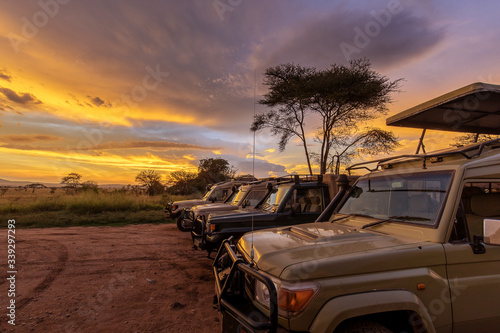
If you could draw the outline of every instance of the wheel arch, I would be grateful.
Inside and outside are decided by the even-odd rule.
[[[348,320],[369,316],[373,319],[388,313],[393,313],[398,312],[400,316],[403,312],[407,313],[408,319],[415,326],[417,332],[426,332],[433,333],[435,332],[430,315],[427,311],[425,306],[415,294],[405,290],[388,290],[386,291],[376,291],[349,295],[341,296],[331,299],[321,308],[310,327],[310,332],[319,332],[332,333],[342,323]]]

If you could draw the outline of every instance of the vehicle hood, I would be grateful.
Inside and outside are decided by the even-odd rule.
[[[210,204],[194,206],[192,209],[195,213],[206,212],[216,211],[233,210],[237,209],[237,206],[234,206],[230,204],[224,203],[210,203]]]
[[[193,199],[191,200],[187,200],[177,201],[173,203],[173,205],[177,205],[180,207],[192,207],[198,205],[212,204],[211,203],[210,201],[206,201],[199,199]]]
[[[220,212],[210,213],[210,219],[212,223],[222,223],[234,220],[236,222],[238,221],[251,219],[253,215],[253,219],[260,218],[264,218],[269,216],[269,213],[263,212],[258,210],[250,209],[239,209],[231,211],[225,212]]]
[[[444,249],[440,243],[426,242],[410,238],[403,238],[375,232],[367,229],[359,230],[341,224],[325,222],[319,222],[279,228],[270,229],[248,233],[241,238],[238,245],[247,255],[251,253],[252,241],[254,249],[254,260],[258,268],[273,275],[289,281],[368,273],[417,267],[429,267],[433,265],[445,265]]]

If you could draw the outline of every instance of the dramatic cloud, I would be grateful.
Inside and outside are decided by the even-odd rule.
[[[22,143],[28,143],[40,141],[53,141],[60,140],[63,138],[52,135],[38,135],[34,134],[34,135],[23,134],[21,135],[6,135],[0,136],[0,141]]]
[[[112,107],[112,104],[110,103],[105,101],[99,97],[95,97],[87,96],[87,99],[88,97],[90,103],[95,106],[100,107],[108,107],[106,108]]]
[[[352,8],[345,5],[339,5],[334,11],[320,19],[307,19],[299,25],[301,29],[288,34],[273,48],[265,43],[254,57],[265,61],[262,65],[271,66],[285,62],[294,62],[299,64],[324,68],[334,63],[345,63],[352,59],[367,57],[376,65],[383,67],[393,66],[426,53],[433,49],[443,41],[446,35],[446,30],[436,24],[432,18],[432,13],[426,12],[427,16],[423,16],[413,12],[414,7],[398,1],[398,7],[387,9],[387,3],[380,2],[378,7],[375,3],[364,10]]]
[[[19,104],[40,104],[43,103],[39,100],[33,95],[29,93],[17,93],[9,88],[5,88],[1,87],[0,92],[5,95],[5,97],[9,100]]]
[[[496,13],[500,12],[500,2],[487,0],[478,4],[452,1],[378,0],[299,1],[287,0],[222,1],[224,8],[214,6],[222,2],[200,0],[184,1],[151,0],[142,2],[132,0],[112,1],[85,0],[60,3],[54,16],[48,14],[42,1],[5,1],[0,12],[2,61],[0,69],[0,104],[1,130],[0,165],[7,175],[37,167],[47,176],[56,167],[67,174],[67,155],[75,165],[91,169],[100,178],[132,179],[137,170],[150,165],[171,170],[196,166],[198,159],[222,154],[243,173],[250,173],[254,166],[247,154],[253,150],[253,138],[249,128],[255,112],[262,113],[266,107],[256,103],[268,89],[262,84],[265,68],[288,62],[324,69],[334,63],[347,64],[349,58],[368,58],[376,71],[393,79],[405,78],[404,91],[396,96],[390,112],[410,107],[439,91],[444,92],[477,80],[481,75],[493,84],[500,76],[496,56],[500,35]],[[305,170],[303,151],[291,144],[283,154],[275,153],[276,139],[264,131],[257,134],[255,170],[260,176]],[[313,129],[320,124],[311,119],[307,124]],[[55,139],[39,138],[41,134],[51,134]],[[48,22],[32,21],[47,16]]]
[[[139,148],[160,149],[174,149],[209,150],[216,150],[221,148],[210,147],[206,147],[195,145],[183,143],[170,142],[152,141],[135,141],[131,142],[112,142],[101,144],[88,148],[78,150],[95,150],[118,149],[135,149]]]
[[[2,79],[9,82],[11,81],[12,77],[8,72],[4,70],[0,70],[0,79]]]

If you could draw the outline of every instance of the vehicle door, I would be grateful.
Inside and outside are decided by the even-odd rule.
[[[479,244],[475,248],[470,244],[474,242],[474,235],[483,237],[483,222],[484,218],[500,220],[500,179],[488,181],[482,180],[475,181],[471,180],[466,182],[463,188],[460,203],[450,241],[445,246],[450,293],[453,315],[453,332],[492,332],[500,330],[500,246]],[[429,310],[439,311],[438,307]]]

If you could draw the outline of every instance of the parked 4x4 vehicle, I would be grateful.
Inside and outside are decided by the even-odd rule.
[[[244,235],[235,246],[225,240],[214,262],[218,308],[221,312],[222,332],[498,332],[500,328],[500,139],[429,153],[419,153],[423,140],[423,135],[416,154],[395,157],[352,165],[349,170],[365,168],[371,171],[359,179],[341,199],[335,198],[327,209],[333,211],[330,217],[323,215],[314,223],[258,231]],[[388,119],[390,125],[500,134],[500,85],[473,84],[432,100]]]
[[[265,200],[261,202],[255,210],[240,210],[232,212],[210,214],[207,219],[200,218],[196,220],[192,231],[193,245],[198,248],[205,250],[210,254],[213,250],[217,250],[224,239],[231,237],[237,238],[249,231],[314,221],[321,213],[337,190],[333,174],[303,178],[296,176],[291,180],[279,182],[269,191]]]
[[[267,185],[272,186],[277,180],[269,178],[249,183],[245,185],[241,185],[225,202],[203,205],[198,205],[184,209],[183,218],[181,223],[184,230],[189,231],[191,230],[194,223],[198,218],[205,220],[209,214],[232,211],[238,211],[242,210],[245,212],[252,209],[263,200],[268,192]]]
[[[165,208],[165,211],[167,218],[177,218],[177,225],[180,231],[189,231],[191,228],[183,230],[182,221],[184,209],[197,205],[204,205],[219,202],[225,202],[236,190],[240,185],[248,183],[247,181],[231,181],[214,184],[201,199],[185,200],[168,203]]]

